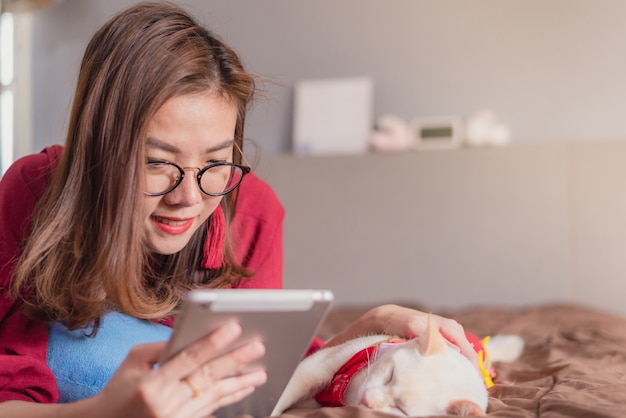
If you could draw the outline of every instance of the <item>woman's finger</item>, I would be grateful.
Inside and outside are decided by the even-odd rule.
[[[134,346],[129,352],[127,356],[128,361],[132,362],[134,364],[143,365],[146,367],[151,367],[158,362],[159,358],[166,346],[166,342],[158,342],[154,343],[142,344]]]
[[[158,367],[159,371],[168,378],[180,380],[200,367],[215,356],[219,352],[233,343],[241,334],[241,326],[235,322],[230,322],[220,327],[206,337],[192,344]]]
[[[179,413],[181,417],[206,417],[222,407],[238,402],[252,393],[256,387],[266,382],[267,377],[265,371],[258,370],[253,372],[214,381],[210,388],[198,394],[192,389],[188,391],[189,395],[182,404]],[[192,382],[191,377],[185,382]]]
[[[446,339],[459,348],[460,352],[472,362],[478,368],[478,357],[476,352],[468,340],[462,326],[456,321],[449,319],[439,317],[440,321],[439,329],[441,333]]]
[[[195,371],[184,378],[190,378],[197,382],[201,382],[204,386],[209,385],[214,381],[241,373],[243,369],[253,361],[262,357],[265,353],[265,347],[260,341],[254,340],[238,348],[217,358],[210,360]]]
[[[428,322],[429,315],[433,324],[437,327],[444,338],[459,349],[460,352],[478,367],[478,360],[476,352],[466,337],[464,329],[457,321],[437,315],[428,314],[417,311],[413,311],[412,318],[408,323],[408,328],[405,337],[410,338],[423,334],[426,330]]]
[[[223,401],[225,405],[232,403],[229,399],[240,399],[236,394],[244,392],[265,383],[267,377],[264,369],[244,370],[250,363],[264,355],[266,347],[259,341],[252,341],[247,344],[217,358],[211,360],[195,371],[182,379],[181,384],[189,389],[188,393],[193,398],[205,398],[204,404],[214,408]]]

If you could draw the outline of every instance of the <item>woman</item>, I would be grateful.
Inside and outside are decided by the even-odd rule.
[[[102,26],[89,42],[81,66],[64,148],[54,146],[15,162],[0,183],[0,289],[0,416],[181,417],[208,416],[218,408],[241,400],[267,379],[263,372],[238,373],[245,365],[263,355],[264,347],[257,341],[208,362],[213,353],[234,341],[241,331],[236,325],[225,326],[155,369],[179,303],[188,290],[201,287],[281,288],[283,208],[270,188],[251,173],[242,151],[246,110],[255,93],[254,78],[245,71],[234,51],[178,7],[164,3],[141,3],[124,10]],[[425,329],[426,314],[391,305],[375,308],[327,344],[336,344],[361,333],[389,331],[412,337]],[[437,317],[440,328],[469,358],[475,356],[458,323]]]

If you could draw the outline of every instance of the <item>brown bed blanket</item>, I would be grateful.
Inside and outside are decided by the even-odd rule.
[[[487,308],[473,308],[462,311],[434,312],[457,320],[468,330],[480,336],[500,334],[518,334],[524,338],[526,345],[523,355],[513,364],[496,363],[498,376],[495,386],[491,389],[487,417],[542,417],[546,418],[567,417],[626,417],[626,318],[578,306],[558,305],[548,305],[519,309]],[[283,418],[307,417],[316,418],[341,418],[345,417],[388,418],[392,416],[356,407],[341,408],[293,409],[283,414]],[[366,309],[352,308],[333,310],[322,327],[320,336],[330,337],[364,313]]]

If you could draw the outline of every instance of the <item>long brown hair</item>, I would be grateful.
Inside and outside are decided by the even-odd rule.
[[[234,260],[227,236],[223,268],[218,271],[200,269],[206,227],[200,228],[182,251],[169,256],[149,254],[144,246],[140,206],[143,196],[139,188],[145,165],[145,140],[147,123],[163,103],[174,96],[209,91],[223,96],[237,105],[238,117],[235,132],[234,162],[240,162],[246,111],[256,91],[254,77],[245,71],[237,54],[227,45],[176,5],[164,3],[139,3],[115,15],[96,32],[87,47],[80,68],[64,151],[56,171],[33,217],[31,232],[14,273],[13,296],[22,296],[25,311],[29,316],[49,321],[57,321],[72,329],[94,323],[107,311],[118,310],[139,318],[156,319],[171,315],[189,288],[201,286],[222,287],[236,284],[241,277],[249,276],[250,272]],[[224,196],[221,203],[229,225],[233,216],[236,194]]]

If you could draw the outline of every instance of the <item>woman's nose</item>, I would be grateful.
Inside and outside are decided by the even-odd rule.
[[[180,184],[172,191],[164,196],[166,203],[187,206],[191,206],[200,202],[203,194],[199,187],[196,178],[196,169],[190,168],[185,168],[186,173]]]

